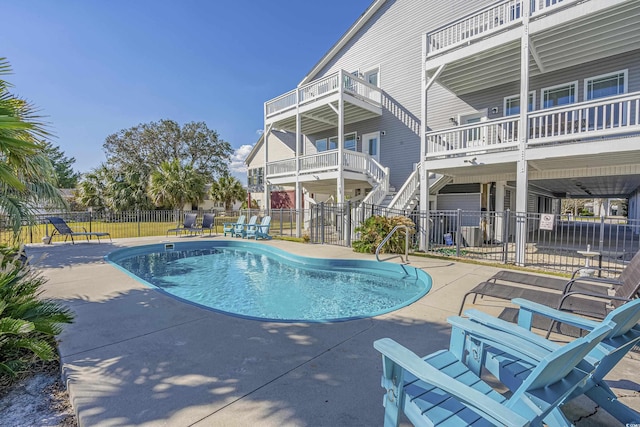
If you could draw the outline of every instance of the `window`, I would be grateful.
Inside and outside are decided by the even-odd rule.
[[[627,92],[627,70],[623,70],[615,73],[597,76],[585,80],[585,100],[589,100],[622,94]]]
[[[379,87],[379,68],[375,68],[375,69],[365,72],[364,76],[364,80],[374,86]]]
[[[327,151],[327,140],[325,137],[324,139],[320,139],[315,141],[315,144],[317,152],[320,152]]]
[[[514,96],[506,97],[504,99],[504,116],[516,115],[520,114],[520,98],[518,94]],[[531,91],[529,95],[528,106],[528,111],[532,111],[535,110],[535,91]]]
[[[618,72],[597,76],[585,79],[584,92],[585,100],[593,100],[623,94],[627,92],[627,70],[623,70]],[[625,123],[626,111],[626,105],[622,105],[622,117],[620,108],[618,108],[620,104],[615,103],[605,106],[601,106],[589,108],[587,117],[588,123],[584,124],[590,129],[601,129],[604,127],[615,127]]]
[[[338,148],[338,136],[333,136],[333,137],[316,140],[315,144],[317,152],[321,152],[330,150],[334,150]],[[352,132],[344,135],[344,148],[347,150],[356,151],[356,133]]]
[[[577,82],[571,82],[573,83],[564,84],[547,88],[541,89],[542,108],[550,108],[563,105],[574,103],[576,102],[576,94]]]
[[[345,134],[344,139],[344,149],[347,150],[353,151],[357,151],[356,138],[356,134],[354,131],[353,133]]]
[[[247,173],[248,185],[250,186],[254,186],[261,185],[264,183],[263,179],[264,173],[264,169],[265,168],[262,167],[258,168],[248,169]]]

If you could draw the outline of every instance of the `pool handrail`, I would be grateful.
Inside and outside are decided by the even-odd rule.
[[[381,262],[384,261],[395,258],[395,256],[393,256],[384,260],[380,260],[379,255],[380,250],[384,245],[398,229],[403,228],[405,229],[405,258],[403,258],[401,254],[396,255],[401,258],[401,259],[404,264],[409,264],[408,254],[409,242],[409,227],[406,225],[396,225],[382,241],[378,246],[375,253],[377,261]]]

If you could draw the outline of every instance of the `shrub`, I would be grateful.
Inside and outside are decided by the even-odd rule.
[[[372,216],[364,221],[361,225],[354,230],[360,234],[360,239],[353,242],[352,245],[354,251],[364,253],[375,253],[376,249],[382,241],[396,226],[405,225],[409,227],[409,235],[415,234],[415,224],[409,218],[401,216],[392,217]],[[400,229],[389,239],[381,250],[381,253],[404,253],[405,247],[405,229]]]
[[[37,359],[48,361],[57,358],[55,335],[61,332],[61,324],[72,322],[73,318],[69,310],[50,300],[39,298],[41,287],[46,281],[30,267],[21,251],[9,248],[0,248],[0,374],[12,377]]]

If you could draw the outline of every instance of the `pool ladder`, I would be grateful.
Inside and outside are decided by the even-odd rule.
[[[405,232],[405,257],[403,258],[401,254],[396,255],[401,258],[402,262],[405,264],[409,264],[408,254],[409,244],[409,227],[406,225],[399,225],[394,227],[388,235],[381,242],[376,249],[375,255],[377,260],[381,262],[379,255],[380,251],[384,245],[398,229],[404,228]],[[388,258],[385,261],[396,257],[395,256]]]

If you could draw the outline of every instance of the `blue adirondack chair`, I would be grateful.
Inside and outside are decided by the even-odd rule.
[[[248,239],[254,237],[256,240],[261,239],[270,239],[269,233],[271,218],[270,216],[264,216],[260,224],[258,224],[254,227],[248,228],[246,232],[246,236]]]
[[[640,320],[640,299],[636,299],[613,310],[603,321],[612,323],[614,327],[598,346],[587,357],[583,363],[590,364],[585,369],[594,371],[586,382],[575,389],[569,397],[569,400],[582,394],[586,395],[622,423],[628,424],[640,421],[640,414],[620,402],[615,394],[603,379],[640,340],[640,326],[637,325]],[[465,312],[471,320],[492,328],[515,335],[539,346],[549,352],[554,351],[561,346],[530,331],[533,315],[540,315],[589,331],[599,326],[602,322],[586,319],[575,315],[522,299],[513,299],[513,303],[520,306],[518,320],[520,327],[475,310],[469,310]],[[485,367],[497,377],[514,376],[508,373],[513,360],[508,360],[497,354],[489,348],[486,352]]]
[[[472,425],[542,426],[543,421],[551,426],[567,424],[564,417],[556,418],[558,408],[566,398],[590,373],[576,367],[582,360],[613,329],[611,324],[600,325],[589,334],[555,350],[536,361],[537,366],[526,373],[521,384],[508,399],[497,392],[480,378],[458,355],[465,347],[467,333],[455,325],[459,319],[473,323],[467,319],[449,318],[449,322],[453,325],[450,350],[442,350],[422,358],[392,340],[387,338],[376,341],[373,346],[383,354],[382,387],[386,389],[384,426],[397,426],[401,409],[414,425],[437,426],[449,426]],[[496,332],[496,339],[488,341],[504,351],[522,354],[531,363],[543,353],[538,347],[520,338],[476,324],[474,325]]]
[[[228,222],[223,224],[223,231],[225,237],[229,232],[231,236],[234,236],[234,231],[243,229],[245,220],[245,215],[240,215],[237,220],[237,221],[232,223]]]
[[[257,220],[257,215],[254,215],[250,217],[249,222],[245,225],[236,229],[232,234],[235,237],[241,237],[243,238],[247,236],[247,233],[251,232],[255,233],[255,231]]]

